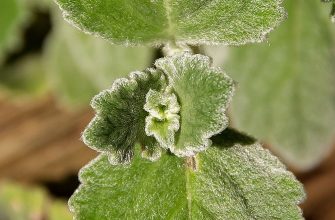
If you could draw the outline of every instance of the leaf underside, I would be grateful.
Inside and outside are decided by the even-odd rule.
[[[213,146],[206,151],[199,153],[194,160],[190,158],[181,158],[164,153],[160,160],[152,162],[143,159],[137,154],[131,164],[126,166],[111,166],[106,155],[101,155],[81,170],[80,175],[81,185],[69,202],[70,207],[76,219],[86,220],[123,219],[237,219],[292,219],[302,219],[301,212],[297,205],[303,199],[304,195],[302,187],[291,173],[287,171],[281,163],[252,139],[227,128],[223,133],[213,138]]]
[[[240,84],[236,97],[233,102],[232,115],[237,128],[247,131],[265,140],[287,161],[294,166],[303,170],[310,169],[321,161],[331,147],[334,140],[335,130],[335,73],[334,53],[335,37],[333,26],[326,15],[328,6],[316,1],[293,0],[295,1],[286,1],[286,7],[290,15],[287,21],[272,34],[268,44],[231,49],[231,57],[225,66],[227,70]]]
[[[114,43],[121,44],[161,44],[170,41],[174,41],[178,43],[197,44],[231,44],[235,45],[262,41],[267,33],[273,29],[285,16],[283,9],[280,5],[282,0],[222,0],[216,1],[166,0],[65,0],[56,0],[63,11],[64,17],[71,23],[86,32],[97,35],[109,40]]]

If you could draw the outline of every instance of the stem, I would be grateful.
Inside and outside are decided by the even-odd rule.
[[[198,170],[197,169],[197,162],[195,156],[190,156],[192,157],[188,157],[186,158],[186,162],[187,168],[188,168],[194,171]]]
[[[178,44],[174,41],[170,41],[169,43],[164,46],[162,50],[165,57],[166,56],[171,56],[180,53],[186,52],[193,53],[192,49],[188,46],[185,44]]]

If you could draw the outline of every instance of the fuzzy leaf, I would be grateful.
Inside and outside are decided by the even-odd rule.
[[[180,158],[173,155],[164,153],[160,160],[152,163],[136,155],[131,165],[127,166],[111,166],[106,155],[101,155],[81,170],[80,175],[81,185],[69,202],[70,208],[76,219],[85,220],[97,219],[101,220],[114,219],[192,219],[196,220],[207,219],[227,219],[231,220],[252,219],[302,219],[301,213],[297,204],[302,201],[304,194],[302,187],[290,172],[273,156],[250,138],[227,128],[223,133],[213,139],[214,146],[205,151],[198,154],[195,159],[189,158]]]
[[[114,46],[103,40],[95,37],[86,35],[80,31],[75,29],[64,21],[60,14],[58,7],[57,10],[52,10],[53,25],[54,23],[53,31],[46,45],[45,52],[45,60],[47,68],[48,78],[52,87],[54,88],[61,99],[65,102],[74,105],[84,105],[88,104],[92,97],[100,91],[109,87],[114,80],[121,77],[126,77],[131,71],[145,68],[152,63],[153,50],[145,47],[126,48],[118,46]]]
[[[156,143],[152,137],[147,137],[145,133],[145,119],[148,114],[143,108],[146,102],[146,95],[150,89],[159,90],[163,88],[165,81],[164,76],[161,72],[150,69],[145,72],[133,72],[128,79],[124,78],[115,81],[111,89],[106,90],[95,96],[91,103],[96,112],[96,116],[90,123],[83,134],[83,140],[85,144],[100,152],[108,152],[111,164],[125,163],[129,162],[133,154],[133,147],[137,141],[144,147],[152,149],[156,147]]]
[[[234,79],[239,82],[239,89],[233,104],[232,115],[237,127],[260,137],[267,142],[287,161],[296,167],[305,170],[313,167],[325,156],[334,143],[335,127],[335,77],[334,52],[335,42],[334,27],[327,17],[327,6],[316,1],[293,0],[295,1],[286,1],[286,6],[290,15],[287,21],[275,32],[271,36],[268,44],[238,48],[233,48],[230,61],[225,66]]]
[[[162,71],[168,76],[169,86],[172,92],[176,94],[181,108],[180,113],[180,128],[176,136],[175,144],[169,148],[172,152],[180,156],[189,156],[201,151],[209,147],[211,143],[209,139],[212,136],[219,133],[228,126],[228,119],[225,112],[232,97],[234,88],[233,81],[220,69],[211,67],[210,61],[208,57],[200,55],[192,55],[185,53],[183,54],[160,59],[156,61],[155,66]]]
[[[274,28],[283,18],[285,14],[281,5],[281,0],[220,0],[216,1],[166,0],[65,0],[56,0],[62,9],[65,17],[68,21],[86,32],[101,36],[115,43],[126,44],[158,44],[165,43],[169,41],[175,41],[179,43],[196,44],[243,44],[249,42],[257,42],[263,40],[266,34]]]
[[[159,143],[161,147],[167,149],[174,144],[175,140],[175,133],[179,128],[179,120],[180,118],[178,114],[180,110],[180,107],[178,103],[177,98],[174,93],[167,93],[150,90],[146,97],[146,103],[144,109],[150,114],[146,118],[145,132],[149,136],[154,136]]]

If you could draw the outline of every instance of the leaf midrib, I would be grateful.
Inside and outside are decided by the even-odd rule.
[[[192,207],[196,206],[204,211],[213,218],[213,213],[209,210],[199,204],[197,200],[193,200],[192,193],[192,183],[191,178],[192,172],[198,172],[200,171],[196,171],[187,163],[187,159],[185,159],[185,167],[186,183],[185,181],[186,187],[186,194],[188,213],[188,220],[193,220]],[[242,188],[234,179],[230,174],[229,176],[229,171],[226,169],[224,169],[225,178],[230,184],[233,188],[234,194],[237,196],[241,199],[241,203],[244,207],[246,213],[248,217],[249,215],[251,219],[255,219],[256,218],[253,213],[253,210],[250,209],[249,203],[247,199],[244,195],[243,189]],[[249,160],[252,160],[252,157],[248,156]]]
[[[168,38],[170,39],[174,39],[174,35],[175,29],[174,23],[172,21],[172,13],[171,0],[163,0],[164,7],[166,12],[167,20],[168,29],[167,27]]]
[[[188,211],[188,219],[191,220],[192,218],[192,197],[191,188],[190,177],[191,173],[190,173],[191,171],[189,167],[187,165],[187,159],[185,159],[185,167],[186,183],[186,195]]]

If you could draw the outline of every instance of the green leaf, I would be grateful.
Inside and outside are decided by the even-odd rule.
[[[90,123],[83,134],[83,140],[85,144],[100,152],[108,152],[111,164],[128,163],[132,157],[135,143],[140,143],[145,148],[153,148],[158,147],[152,137],[145,136],[145,119],[148,114],[143,107],[146,101],[146,95],[150,89],[159,90],[165,88],[165,76],[159,71],[151,69],[144,72],[133,72],[128,79],[122,78],[115,81],[111,89],[106,90],[95,96],[91,103],[96,112],[96,116]]]
[[[69,201],[70,208],[76,218],[81,220],[128,219],[225,219],[233,220],[250,219],[302,219],[301,212],[297,204],[302,201],[304,194],[302,187],[290,172],[274,157],[252,139],[227,128],[223,133],[213,139],[213,146],[206,151],[200,153],[194,158],[180,158],[173,155],[164,153],[160,160],[152,162],[143,159],[139,156],[135,156],[134,160],[130,166],[111,166],[106,155],[101,155],[81,170],[80,175],[81,185]]]
[[[335,41],[334,28],[327,16],[327,6],[316,1],[293,0],[295,1],[286,1],[286,7],[290,16],[286,22],[275,32],[271,36],[268,44],[238,48],[233,48],[226,69],[239,84],[239,88],[233,103],[232,115],[237,127],[262,138],[272,146],[286,161],[300,169],[309,169],[319,163],[333,145],[335,132],[335,86],[335,74],[334,51]]]
[[[197,44],[243,44],[249,42],[258,42],[263,40],[266,34],[274,28],[284,18],[285,14],[283,9],[280,5],[282,0],[220,0],[216,1],[166,0],[67,0],[56,0],[63,11],[64,17],[71,23],[86,32],[97,35],[109,40],[114,43],[121,44],[148,44],[155,45],[165,43],[169,41],[174,41],[178,43]]]
[[[20,0],[1,0],[0,3],[0,63],[1,63],[5,53],[15,45],[17,41],[17,35],[18,37],[17,31],[23,20],[23,8]]]
[[[88,104],[92,97],[100,91],[109,87],[115,79],[126,76],[132,71],[145,68],[151,64],[153,56],[153,50],[145,47],[127,48],[111,45],[103,40],[95,37],[86,35],[72,27],[63,20],[58,9],[53,11],[52,15],[54,27],[52,34],[47,42],[44,56],[50,83],[52,87],[63,101],[75,105],[84,105]]]
[[[210,59],[205,56],[185,53],[182,54],[160,59],[156,61],[155,65],[158,69],[163,71],[168,77],[169,89],[177,95],[180,106],[180,128],[176,135],[175,144],[169,148],[174,153],[180,156],[190,156],[209,147],[211,143],[209,138],[225,129],[228,125],[228,119],[225,112],[232,97],[234,89],[233,81],[220,69],[211,67]]]

